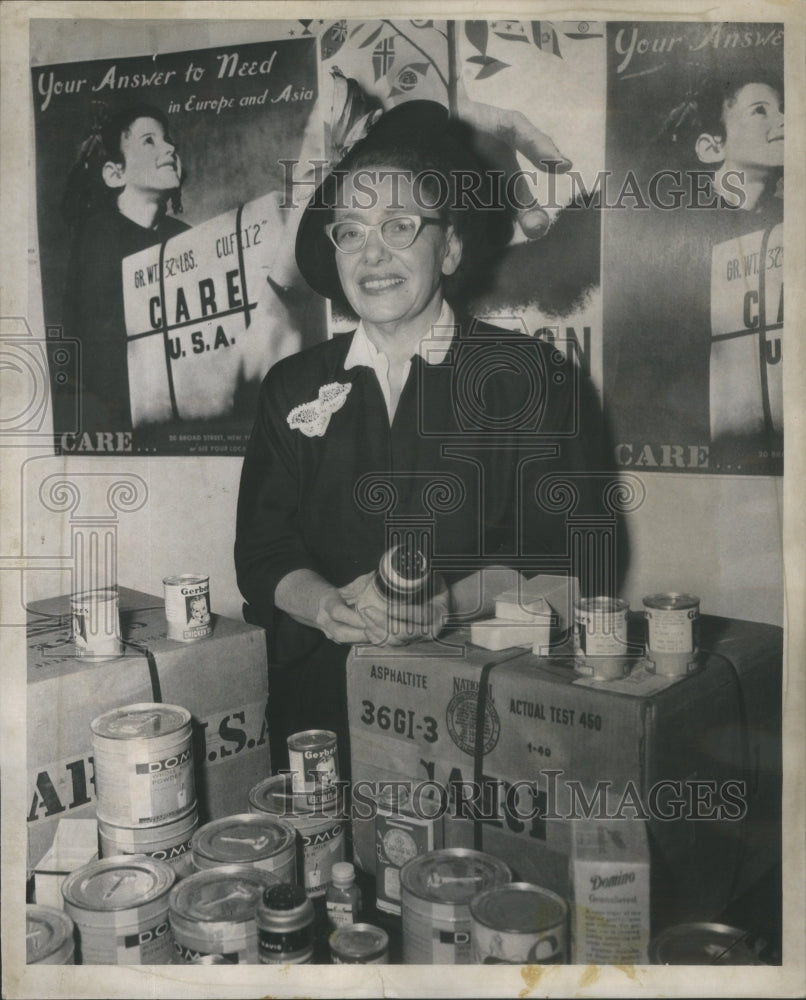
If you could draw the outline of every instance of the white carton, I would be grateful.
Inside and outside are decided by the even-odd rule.
[[[34,869],[34,883],[36,903],[61,909],[63,905],[61,887],[64,880],[71,872],[98,858],[98,836],[96,819],[65,818],[59,820],[52,845]]]
[[[619,820],[592,819],[572,820],[572,839],[570,863],[572,964],[641,964],[647,962],[650,933],[650,856],[645,821],[636,818]]]
[[[543,608],[539,615],[552,615],[552,638],[568,631],[572,628],[574,619],[574,608],[579,588],[577,579],[573,577],[540,574],[523,583],[519,588],[510,590],[497,595],[495,617],[513,620],[521,620],[540,604]]]
[[[549,619],[536,619],[530,622],[519,620],[510,620],[497,617],[473,622],[471,626],[471,641],[474,645],[494,651],[521,646],[529,649],[534,645],[548,645],[550,638],[550,628]]]
[[[545,619],[549,624],[553,613],[548,602],[542,597],[535,600],[518,600],[516,591],[509,591],[495,599],[495,618],[531,623]]]

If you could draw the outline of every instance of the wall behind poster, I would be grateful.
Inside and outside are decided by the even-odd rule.
[[[781,567],[778,517],[781,482],[767,478],[704,476],[640,468],[647,493],[645,504],[632,518],[633,555],[624,595],[637,608],[643,594],[673,587],[702,595],[704,611],[777,623],[781,615]],[[45,452],[25,469],[22,510],[37,511],[39,482],[54,468],[85,475],[92,507],[103,508],[105,486],[94,480],[103,465],[143,479],[149,498],[141,508],[119,516],[119,581],[158,594],[163,574],[198,568],[211,574],[214,610],[238,616],[240,607],[231,556],[240,461],[234,458],[213,458],[208,451],[180,461],[132,456],[49,458]],[[456,64],[468,100],[521,110],[531,123],[548,134],[589,185],[604,160],[606,54],[605,25],[587,24],[591,39],[574,38],[581,25],[483,22],[487,33],[459,21],[452,26],[459,56]],[[327,139],[336,87],[330,70],[335,66],[388,104],[415,96],[450,101],[450,90],[439,77],[447,75],[447,25],[443,22],[344,22],[336,19],[307,23],[238,25],[184,24],[181,30],[142,31],[141,39],[120,31],[105,42],[102,31],[79,56],[95,55],[111,62],[148,51],[182,52],[315,32],[321,45],[319,117]],[[507,252],[524,260],[523,269],[504,268],[498,294],[480,303],[485,313],[515,326],[523,316],[527,331],[579,340],[594,378],[606,384],[605,332],[599,284],[599,215],[569,207],[574,194],[568,175],[550,177],[538,170],[535,191],[554,223],[547,239],[537,241],[518,229]],[[66,548],[64,519],[39,516],[26,533],[30,556],[44,556]],[[43,570],[28,574],[27,589],[32,598],[66,591],[70,586],[66,574]],[[63,43],[43,26],[37,65],[68,61]],[[394,62],[374,60],[376,46],[394,36]],[[552,241],[566,241],[556,270],[550,273]],[[33,279],[30,316],[36,317],[42,305]],[[505,283],[515,272],[524,278],[515,290]],[[572,280],[559,281],[578,258]],[[736,552],[735,539],[741,532],[744,542],[742,553]],[[551,87],[552,101],[541,102],[540,94]],[[530,170],[529,159],[518,155],[518,166]],[[186,217],[190,222],[191,200],[188,187]],[[532,300],[522,289],[539,288]],[[692,525],[692,511],[698,511],[698,527]]]

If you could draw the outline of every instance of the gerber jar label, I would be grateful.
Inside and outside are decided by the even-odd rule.
[[[210,605],[209,576],[186,574],[185,575],[165,577],[163,581],[165,594],[165,608],[168,627],[168,637],[177,641],[191,641],[209,636],[213,631]]]

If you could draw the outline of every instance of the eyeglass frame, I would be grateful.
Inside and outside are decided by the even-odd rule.
[[[424,216],[414,213],[407,213],[387,218],[380,222],[373,224],[365,223],[359,220],[342,220],[329,223],[324,226],[325,233],[338,252],[348,255],[361,252],[366,246],[370,231],[376,231],[383,245],[391,250],[404,250],[412,246],[425,224],[444,224],[442,217]],[[417,225],[411,242],[403,246],[391,246],[384,238],[382,229],[386,224],[400,219],[417,220]],[[337,245],[333,232],[336,226],[350,223],[362,227],[364,234],[363,242],[354,250],[346,250]]]

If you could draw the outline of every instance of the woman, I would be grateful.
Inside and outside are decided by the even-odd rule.
[[[436,636],[449,617],[468,619],[492,613],[495,595],[537,571],[547,554],[566,552],[563,518],[538,508],[535,487],[542,474],[588,467],[575,426],[579,401],[574,366],[542,342],[467,319],[458,309],[463,286],[478,287],[478,267],[491,247],[493,230],[501,237],[501,206],[485,212],[477,207],[493,194],[482,171],[440,104],[413,100],[385,114],[321,185],[303,214],[296,243],[297,264],[313,290],[353,309],[359,320],[356,330],[277,363],[267,376],[242,472],[235,553],[239,586],[248,603],[247,617],[268,628],[270,671],[269,715],[271,750],[275,769],[285,765],[287,735],[313,727],[337,732],[343,774],[348,770],[347,711],[344,667],[350,644],[399,644],[424,631]],[[384,613],[352,606],[392,540],[410,528],[423,534],[436,572],[428,598],[420,607],[409,605],[403,621],[389,621]]]

